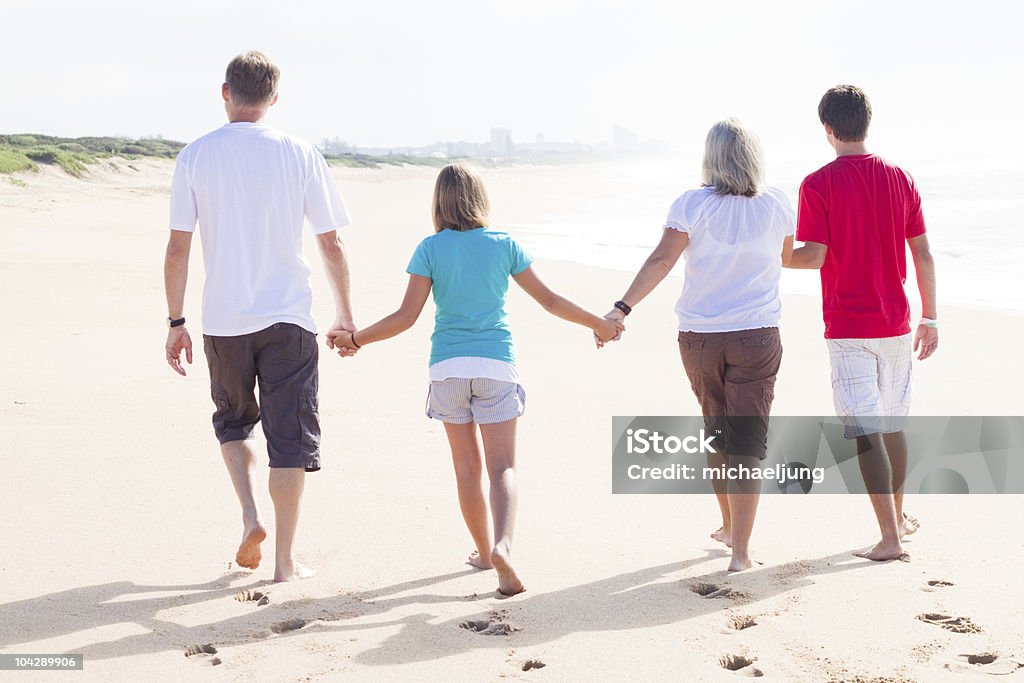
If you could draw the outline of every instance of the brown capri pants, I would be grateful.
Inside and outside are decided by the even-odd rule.
[[[310,472],[320,470],[320,429],[318,409],[318,350],[315,334],[295,324],[277,323],[260,331],[240,336],[204,336],[204,348],[210,371],[212,399],[216,407],[213,417],[214,429],[220,444],[250,438],[257,422],[261,422],[267,442],[270,468],[302,468]],[[259,389],[258,402],[254,392],[257,382]]]
[[[706,433],[715,435],[712,444],[718,452],[729,455],[766,457],[768,420],[774,396],[774,387],[782,356],[782,347],[778,327],[729,332],[711,333],[679,332],[678,339],[683,365],[704,415]]]

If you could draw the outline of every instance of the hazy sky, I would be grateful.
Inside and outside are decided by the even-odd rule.
[[[974,150],[973,155],[1020,153],[1019,132],[1006,129],[1007,118],[1019,123],[1024,96],[1019,85],[1024,62],[1018,36],[1024,13],[1017,2],[804,1],[695,3],[637,0],[615,3],[575,0],[464,1],[216,2],[218,1],[5,3],[0,54],[4,68],[0,132],[44,132],[61,135],[154,135],[187,141],[224,122],[218,91],[226,63],[234,54],[254,47],[277,59],[283,71],[280,100],[270,116],[272,124],[313,141],[335,135],[357,145],[416,145],[450,139],[486,140],[491,126],[511,127],[515,139],[530,141],[540,131],[550,140],[606,140],[616,122],[647,138],[667,139],[685,152],[699,148],[709,123],[733,114],[750,122],[776,157],[822,145],[815,107],[823,90],[839,82],[853,82],[866,88],[876,109],[871,142],[877,147],[933,155]]]

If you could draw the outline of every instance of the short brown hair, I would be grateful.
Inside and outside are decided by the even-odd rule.
[[[437,232],[447,229],[463,231],[487,226],[490,206],[488,196],[482,180],[479,175],[469,168],[460,164],[451,164],[442,169],[437,178],[434,191],[432,212],[434,225]]]
[[[227,67],[225,79],[234,102],[240,106],[257,107],[265,105],[276,95],[280,76],[280,69],[268,56],[258,51],[250,51],[233,58]]]
[[[872,114],[871,104],[863,90],[854,85],[838,85],[828,90],[822,98],[818,107],[819,118],[822,123],[830,126],[836,139],[846,142],[862,142],[866,137]]]

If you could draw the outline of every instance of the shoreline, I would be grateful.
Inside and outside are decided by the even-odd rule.
[[[167,172],[167,190],[174,160],[151,157],[134,160],[115,156],[87,168],[85,176],[75,177],[54,166],[44,165],[33,171],[18,171],[6,176],[10,179],[6,183],[0,177],[0,200],[9,192],[31,192],[33,187],[56,189],[65,181],[69,183],[97,183],[110,186],[122,184],[134,174],[142,181],[148,180],[152,172]],[[346,183],[379,183],[399,179],[433,181],[438,168],[425,165],[396,164],[376,167],[362,167],[331,165],[331,171],[344,193]],[[595,160],[556,164],[512,163],[486,168],[485,172],[501,174],[526,171],[559,173],[573,167],[607,169],[610,164],[606,161]],[[1015,308],[1002,304],[978,302],[967,299],[942,300],[940,287],[940,309],[965,310],[1024,318],[1024,308]],[[533,254],[538,260],[577,265],[615,273],[635,274],[640,264],[633,268],[595,263],[591,260],[545,255],[543,249]],[[545,237],[546,233],[533,227],[559,225],[559,222],[543,221],[529,223],[495,220],[495,224],[509,226],[528,242]],[[908,274],[907,283],[912,311],[920,307],[913,295],[914,282],[912,265],[908,260]],[[799,297],[820,300],[820,293],[782,289],[783,297]],[[666,277],[666,281],[682,281],[681,263]],[[343,230],[342,234],[360,230],[359,216],[355,216],[355,224]],[[791,277],[803,275],[800,271],[784,269],[783,275]],[[423,219],[423,235],[430,229],[429,220]],[[541,201],[539,207],[550,208],[550,203]],[[543,215],[543,210],[539,208],[537,216]],[[29,180],[41,181],[34,185]]]

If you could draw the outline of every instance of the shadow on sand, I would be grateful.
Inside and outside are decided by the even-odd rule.
[[[353,661],[365,665],[388,665],[436,659],[475,649],[543,644],[577,632],[646,629],[740,606],[756,611],[758,603],[810,584],[815,576],[873,566],[871,562],[853,559],[848,552],[730,575],[725,570],[684,578],[682,571],[727,555],[718,547],[698,557],[651,567],[546,593],[526,594],[501,604],[504,620],[514,629],[510,638],[485,638],[461,626],[469,616],[434,624],[435,615],[424,612],[387,620],[388,613],[401,606],[462,602],[476,604],[495,597],[495,593],[458,595],[423,590],[475,572],[470,569],[412,580],[369,591],[270,604],[218,622],[186,626],[158,617],[163,611],[221,599],[262,586],[269,582],[235,583],[248,575],[238,571],[203,584],[155,586],[118,582],[80,588],[0,605],[0,649],[110,625],[134,623],[148,632],[76,647],[75,652],[95,660],[183,649],[193,644],[212,643],[219,648],[311,632],[328,633],[398,626],[403,627],[377,647],[356,654]],[[730,593],[722,599],[700,595],[724,588]],[[363,619],[377,614],[386,618],[376,622]],[[484,612],[490,612],[495,603],[486,602]],[[152,593],[157,596],[131,598]]]

